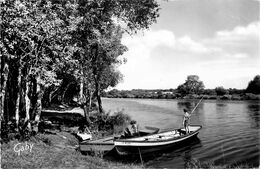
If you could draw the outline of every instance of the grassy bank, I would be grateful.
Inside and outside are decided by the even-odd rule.
[[[124,164],[117,162],[110,162],[96,156],[91,156],[83,155],[78,151],[75,150],[78,145],[78,140],[74,136],[67,132],[59,132],[56,134],[40,134],[34,137],[27,141],[21,142],[16,140],[5,143],[1,145],[1,165],[3,169],[8,168],[24,168],[28,169],[43,168],[74,168],[105,169],[110,168],[117,169],[138,169],[143,167],[140,165],[128,164]],[[20,151],[20,156],[18,153],[20,149],[25,151]],[[32,146],[32,148],[27,148]]]
[[[24,168],[28,169],[43,168],[60,168],[97,169],[138,169],[145,168],[140,164],[126,164],[119,162],[105,160],[97,156],[83,155],[78,151],[76,149],[78,145],[78,140],[71,134],[67,132],[58,132],[55,134],[40,134],[34,137],[27,141],[21,142],[16,140],[5,143],[1,145],[1,166],[3,169],[16,168]],[[203,168],[212,169],[229,169],[234,168],[239,169],[250,168],[250,165],[239,165],[235,166],[219,165],[215,165],[212,163],[207,163],[194,160],[190,160],[185,168],[190,169],[199,169]],[[19,150],[22,150],[22,146],[24,151],[20,151],[20,156],[18,153]],[[28,146],[32,147],[31,150]]]
[[[75,133],[78,127],[68,127],[62,126],[59,130],[55,129],[45,130],[49,133],[42,134],[40,133],[26,141],[12,140],[6,143],[1,144],[1,168],[24,168],[28,169],[41,168],[76,168],[99,169],[105,169],[109,168],[116,169],[140,169],[144,167],[140,164],[127,163],[118,162],[118,159],[110,161],[100,158],[101,154],[98,152],[93,152],[94,156],[86,155],[82,155],[77,149],[79,142],[77,138],[71,133]],[[108,124],[114,124],[113,130],[107,130],[99,131],[93,138],[98,138],[102,137],[110,132],[114,133],[120,133],[123,126],[124,122],[130,118],[121,112],[116,112],[113,116],[109,117],[107,121]],[[214,169],[227,169],[234,168],[239,169],[246,168],[250,168],[250,165],[229,166],[225,165],[220,166],[213,163],[202,162],[194,160],[190,160],[185,168],[190,169],[197,169],[201,168]],[[53,117],[55,117],[55,121],[59,121],[63,123],[68,122],[66,123],[72,124],[72,122],[76,123],[76,119],[72,114],[63,116],[62,113],[56,112],[57,113],[50,116],[46,115],[46,119],[49,120]],[[56,115],[59,113],[60,117]],[[77,113],[73,113],[74,116]]]

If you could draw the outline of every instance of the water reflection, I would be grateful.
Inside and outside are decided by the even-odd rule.
[[[169,168],[173,163],[175,168],[187,168],[193,163],[194,159],[192,155],[193,151],[203,146],[202,145],[200,139],[197,137],[194,138],[186,141],[181,144],[174,146],[160,153],[157,153],[155,158],[148,160],[146,165],[155,167],[157,166],[161,168]],[[182,160],[179,159],[181,158]]]
[[[191,117],[191,124],[195,124],[204,125],[205,120],[205,116],[204,107],[205,102],[203,99],[200,103],[198,102],[200,101],[198,100],[179,100],[177,103],[177,107],[180,112],[183,113],[183,109],[187,109],[190,113],[195,107],[197,108],[195,109],[192,116]],[[197,107],[196,106],[198,103],[199,103],[199,104]],[[182,119],[181,120],[182,122]]]
[[[196,164],[196,158],[202,161],[215,162],[221,165],[227,165],[246,161],[254,167],[259,167],[259,139],[260,117],[260,103],[256,101],[240,101],[202,100],[191,117],[191,124],[199,124],[203,126],[199,136],[202,142],[193,145],[192,142],[187,144],[182,147],[176,147],[170,148],[158,154],[151,153],[152,158],[148,158],[144,157],[144,162],[146,166],[150,166],[153,168],[184,168],[188,166],[194,166],[191,164]],[[141,100],[135,99],[135,102],[122,99],[104,105],[104,108],[115,107],[119,105],[126,108],[126,112],[140,122],[163,129],[166,128],[178,127],[182,124],[183,109],[185,108],[191,111],[195,107],[199,100],[148,100]],[[127,162],[133,162],[140,163],[140,157],[138,156],[133,160],[124,159]]]
[[[183,101],[178,101],[177,104],[178,109],[181,110],[186,109],[191,112],[196,106],[199,102],[199,100],[183,100],[185,101],[181,100]],[[202,109],[203,109],[204,104],[203,101],[197,106],[196,110],[199,111]]]
[[[173,163],[175,168],[186,168],[186,166],[191,166],[189,165],[193,163],[194,159],[192,156],[193,151],[194,151],[202,147],[200,139],[197,137],[195,137],[184,141],[180,144],[172,146],[157,152],[146,154],[141,154],[142,160],[144,162],[145,166],[151,166],[157,168],[171,168],[171,167]],[[130,164],[134,163],[139,164],[141,163],[140,155],[138,155],[120,156],[116,154],[115,150],[104,156],[104,159],[111,161],[119,161],[123,163]],[[179,159],[181,158],[182,160]]]
[[[222,101],[217,101],[215,105],[216,105],[215,108],[215,113],[216,111],[215,115],[212,115],[213,118],[214,116],[214,120],[219,119],[223,120],[221,121],[224,122],[226,121],[223,119],[224,113],[225,115],[228,111],[228,107],[229,108],[227,103],[226,103]]]
[[[216,108],[217,112],[221,111],[219,112],[225,112],[228,108],[227,103],[221,102],[216,102]]]
[[[179,101],[177,104],[179,110],[181,110],[185,108],[186,109],[191,110],[193,106],[192,102],[186,101]]]
[[[260,112],[259,114],[260,110],[260,105],[256,103],[257,104],[248,104],[248,110],[247,112],[250,118],[251,122],[251,126],[252,128],[256,128],[259,129],[260,127]]]
[[[192,161],[192,157],[191,152],[189,149],[188,151],[184,152],[184,157],[183,158],[184,164],[184,168],[188,168],[192,165],[189,164],[193,163],[190,161]]]

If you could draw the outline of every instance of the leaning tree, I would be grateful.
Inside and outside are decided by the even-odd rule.
[[[126,50],[126,47],[121,42],[123,32],[134,33],[139,30],[149,28],[150,25],[155,22],[158,15],[159,6],[155,0],[146,0],[142,1],[136,0],[129,1],[123,0],[106,0],[88,1],[80,0],[78,3],[78,15],[82,19],[74,34],[74,43],[78,50],[75,54],[75,57],[79,64],[79,80],[81,84],[80,97],[83,105],[86,100],[85,98],[91,98],[91,96],[86,97],[86,95],[91,94],[93,90],[97,99],[100,113],[103,113],[100,96],[101,90],[102,77],[106,75],[103,70],[112,70],[107,68],[121,63],[119,56],[123,54]],[[88,90],[84,90],[84,86],[89,86]]]
[[[56,77],[56,69],[58,66],[65,58],[70,56],[72,50],[67,50],[70,47],[68,42],[70,38],[68,33],[70,29],[69,25],[75,24],[71,22],[72,18],[66,18],[66,11],[73,10],[73,6],[66,6],[67,9],[58,4],[54,4],[49,1],[37,1],[33,0],[27,1],[12,0],[10,1],[1,1],[1,39],[0,43],[1,53],[1,65],[3,65],[3,69],[1,69],[1,92],[1,117],[5,116],[7,121],[15,117],[16,126],[18,127],[20,121],[24,118],[24,124],[30,128],[30,122],[35,123],[35,129],[36,131],[40,117],[42,108],[42,97],[46,88],[52,85],[58,85],[59,81]],[[8,97],[4,95],[8,93]],[[75,22],[76,18],[72,21]]]
[[[134,33],[140,30],[149,28],[150,25],[155,22],[158,15],[159,7],[156,0],[145,0],[141,1],[137,0],[128,1],[124,0],[98,0],[94,1],[76,0],[67,1],[53,0],[11,0],[9,1],[0,1],[1,8],[0,31],[1,39],[0,43],[1,67],[1,105],[0,118],[8,121],[13,118],[18,128],[21,119],[24,119],[26,126],[30,128],[30,123],[36,124],[35,131],[37,128],[41,114],[43,96],[47,88],[57,89],[62,79],[58,78],[57,74],[69,74],[76,82],[80,87],[80,99],[82,103],[90,103],[93,95],[97,98],[100,112],[102,112],[102,105],[99,93],[107,87],[116,85],[121,77],[116,68],[122,61],[118,58],[126,51],[126,47],[121,43],[123,33]]]

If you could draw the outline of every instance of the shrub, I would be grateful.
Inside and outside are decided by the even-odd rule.
[[[120,110],[122,111],[115,112],[112,116],[109,117],[109,122],[115,125],[116,125],[120,126],[125,124],[132,119],[131,118],[129,115],[125,114],[124,115],[124,110]]]
[[[15,119],[12,119],[6,123],[7,122],[3,121],[1,123],[1,143],[4,142],[9,142],[9,141],[17,139],[21,141],[26,140],[27,140],[33,135],[35,135],[35,133],[27,127],[28,125],[28,120],[26,123],[25,121],[22,117],[19,121],[18,126],[17,125]]]
[[[231,100],[232,96],[230,95],[223,95],[225,96],[221,96],[220,99],[225,100]]]
[[[260,95],[258,95],[250,93],[246,93],[245,95],[245,99],[248,100],[260,100]]]
[[[125,114],[124,115],[124,110],[122,110],[117,112],[116,112],[111,115],[110,115],[109,111],[108,113],[101,114],[97,112],[98,113],[93,114],[92,118],[94,123],[92,124],[91,129],[93,132],[94,130],[98,131],[96,137],[102,137],[106,135],[117,134],[121,132],[129,121],[131,121],[131,117],[129,115]]]
[[[241,100],[241,96],[236,94],[233,94],[232,96],[232,100]]]

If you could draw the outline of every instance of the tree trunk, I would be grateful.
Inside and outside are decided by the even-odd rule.
[[[86,90],[89,92],[85,93],[85,97],[87,95],[89,95],[89,100],[88,104],[86,100],[86,103],[84,105],[84,111],[85,119],[87,123],[88,124],[92,123],[89,117],[90,116],[91,106],[92,102],[91,104],[92,96],[92,92],[91,94],[90,90]]]
[[[89,91],[89,101],[88,112],[92,111],[91,110],[92,102],[92,93],[90,89]]]
[[[36,84],[37,85],[36,90],[37,99],[36,104],[35,113],[35,117],[34,121],[35,123],[34,130],[37,134],[38,130],[38,127],[40,120],[42,108],[42,99],[44,91],[43,90],[40,83],[39,82],[40,78],[39,77],[35,80],[37,81]]]
[[[86,108],[85,107],[86,111],[84,110],[85,115],[86,113],[85,118],[87,123],[92,123],[89,117],[90,115],[92,100],[92,94],[90,90],[89,89],[88,95],[89,93],[89,103],[87,104],[86,102],[87,107]]]
[[[89,119],[89,115],[88,108],[86,104],[87,103],[86,98],[84,94],[84,82],[85,74],[83,68],[83,66],[81,66],[81,72],[82,70],[81,76],[82,74],[80,81],[80,104],[83,109],[84,113],[85,123],[89,126],[91,124],[91,120]]]
[[[87,106],[85,104],[83,107],[84,113],[85,121],[88,126],[92,123],[89,117],[89,110]]]
[[[98,65],[99,65],[98,63],[99,59],[98,61],[99,55],[99,47],[97,43],[94,48],[96,49],[94,50],[95,54],[94,61],[95,65],[93,69],[93,72],[95,84],[96,95],[98,103],[99,112],[102,114],[103,112],[102,103],[100,93],[100,85],[99,80],[100,78],[98,76]]]
[[[70,83],[66,85],[65,89],[63,90],[61,102],[63,103],[67,102],[65,100],[65,95],[67,91],[71,84],[75,83],[74,82],[70,82]],[[80,87],[81,87],[81,86],[80,85]]]
[[[80,94],[79,92],[80,96],[80,100],[79,101],[81,105],[84,103],[84,81],[83,76],[81,76],[80,83]]]
[[[1,99],[0,108],[0,120],[1,122],[4,118],[4,106],[6,90],[7,83],[9,71],[9,67],[8,63],[4,60],[3,59],[4,64],[3,69],[3,73],[0,78],[1,78],[1,91],[0,95]]]
[[[23,68],[19,67],[18,72],[18,77],[17,81],[18,91],[16,102],[15,111],[15,119],[17,127],[18,127],[19,121],[19,109],[20,105],[21,91],[21,87],[22,89],[21,84],[21,73],[22,75],[21,69]]]
[[[98,103],[99,112],[102,114],[103,113],[102,102],[100,94],[100,85],[98,81],[97,82],[97,78],[95,78],[95,83],[96,91],[96,95]]]
[[[27,79],[25,89],[25,104],[26,114],[25,123],[28,122],[28,125],[27,126],[30,131],[31,131],[30,116],[30,112],[31,102],[29,96],[29,82]]]
[[[55,95],[53,96],[54,93],[59,90],[59,87],[57,87],[57,88],[52,90],[50,93],[48,98],[48,105],[50,105],[51,102],[52,102],[52,100],[55,97]],[[57,95],[57,94],[56,94]]]

